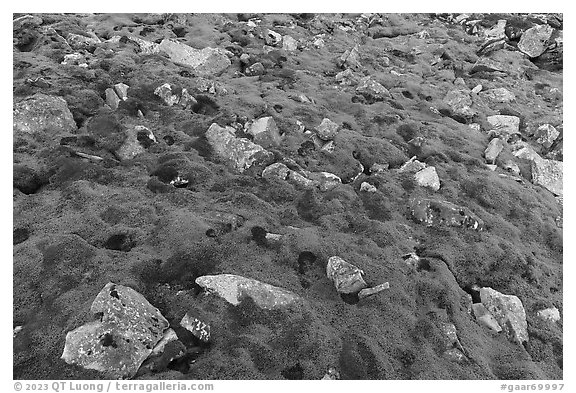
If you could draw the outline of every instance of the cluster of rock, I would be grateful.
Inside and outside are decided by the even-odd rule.
[[[408,161],[404,164],[398,170],[399,173],[408,173],[413,174],[413,177],[417,184],[423,187],[427,187],[437,192],[440,188],[440,180],[438,175],[434,166],[430,166],[417,160],[415,155]]]

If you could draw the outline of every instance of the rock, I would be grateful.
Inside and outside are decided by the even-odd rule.
[[[343,69],[349,68],[354,69],[359,69],[362,67],[360,61],[358,49],[358,44],[350,50],[346,50],[340,57],[337,62],[339,67]]]
[[[160,52],[165,54],[176,64],[187,66],[192,68],[196,74],[201,76],[218,75],[228,68],[231,64],[226,51],[209,47],[199,50],[171,39],[165,39],[160,43],[158,48]]]
[[[542,158],[532,147],[528,146],[523,146],[513,152],[513,155],[519,158],[531,161],[537,160],[541,160]]]
[[[181,326],[192,333],[195,336],[202,341],[206,343],[210,341],[211,331],[210,325],[207,324],[194,317],[189,316],[187,312],[180,322]]]
[[[221,297],[232,305],[238,305],[244,297],[250,297],[257,306],[267,310],[280,308],[295,304],[301,300],[296,294],[287,290],[252,279],[232,274],[220,274],[218,275],[210,275],[198,277],[195,282],[202,287],[209,293],[214,293]]]
[[[363,289],[359,291],[358,295],[359,299],[362,299],[371,296],[380,292],[386,289],[389,289],[389,283],[385,282],[374,287],[368,288]]]
[[[403,259],[406,264],[415,268],[419,267],[420,261],[420,257],[414,252],[410,253],[409,253],[402,256]]]
[[[173,329],[168,328],[161,339],[152,350],[153,351],[139,369],[137,376],[149,372],[156,372],[165,371],[173,360],[180,358],[186,354],[186,348],[184,344],[178,340],[178,337]]]
[[[497,165],[493,164],[486,164],[486,166],[489,170],[494,171],[496,171],[497,167]]]
[[[335,367],[330,367],[327,372],[323,377],[322,380],[339,380],[340,378],[340,374]]]
[[[180,98],[178,102],[178,105],[186,109],[187,108],[191,108],[198,103],[196,99],[191,95],[188,92],[186,88],[183,88],[182,91]]]
[[[412,201],[410,207],[413,217],[418,221],[429,226],[456,226],[468,228],[481,231],[484,225],[482,220],[475,215],[467,208],[458,206],[446,201],[427,199],[423,199],[417,198]]]
[[[363,182],[360,187],[360,191],[363,192],[369,192],[374,193],[372,192],[377,192],[377,188],[369,183],[365,182]]]
[[[98,315],[98,320],[86,324],[74,330],[67,333],[65,347],[61,358],[68,363],[103,372],[110,379],[130,378],[135,375],[143,361],[151,354],[153,349],[161,339],[169,324],[157,308],[153,307],[143,296],[131,288],[115,284],[110,282],[102,289],[93,302],[90,310],[92,314]]]
[[[498,20],[497,24],[495,25],[489,29],[483,31],[483,33],[484,37],[488,40],[495,40],[502,39],[506,37],[505,30],[507,22],[506,20]]]
[[[255,76],[264,75],[265,73],[265,67],[259,62],[253,64],[245,69],[245,75],[248,76]]]
[[[546,321],[550,321],[554,323],[558,322],[561,319],[559,310],[555,307],[550,307],[552,308],[543,309],[538,311],[537,314],[538,317]]]
[[[13,328],[13,338],[17,336],[16,335],[22,331],[23,327],[24,326],[17,326]]]
[[[286,51],[293,51],[297,50],[297,46],[298,42],[292,37],[288,35],[283,36],[282,45],[282,49]]]
[[[362,276],[365,273],[360,269],[337,256],[333,256],[329,258],[326,270],[327,277],[332,280],[338,292],[345,294],[356,293],[368,287]]]
[[[563,162],[547,159],[531,160],[532,178],[533,184],[540,185],[547,189],[555,195],[563,195]]]
[[[13,109],[13,131],[15,136],[18,133],[48,135],[54,138],[60,134],[73,133],[78,129],[65,100],[60,97],[51,96],[40,93],[36,94],[21,101],[14,104]]]
[[[246,132],[254,137],[253,141],[258,144],[265,148],[275,146],[279,146],[282,140],[279,130],[273,118],[271,117],[265,117],[258,119],[251,123]]]
[[[502,115],[494,115],[492,116],[488,116],[487,119],[488,123],[493,127],[497,135],[503,138],[507,142],[510,136],[519,134],[520,119],[516,116]]]
[[[466,356],[462,353],[462,351],[456,348],[452,348],[447,350],[443,353],[443,356],[447,358],[448,360],[456,362],[463,362],[466,360]]]
[[[285,164],[281,163],[275,163],[267,167],[266,167],[262,173],[263,178],[268,180],[272,179],[287,180],[288,176],[291,171]]]
[[[69,54],[65,55],[63,61],[60,63],[63,65],[82,65],[86,62],[85,58],[82,54],[78,53],[72,53],[74,54]]]
[[[494,317],[505,333],[510,340],[519,344],[528,341],[526,314],[522,303],[518,297],[511,295],[505,295],[489,287],[480,288],[480,294],[481,302]]]
[[[494,164],[496,159],[501,152],[504,148],[504,142],[499,138],[493,138],[489,143],[485,151],[484,155],[487,162],[490,163]]]
[[[549,124],[540,125],[534,135],[537,139],[536,138],[536,142],[540,144],[546,148],[550,148],[554,142],[560,134],[560,132],[556,130],[556,128]]]
[[[356,93],[361,94],[370,103],[375,102],[382,101],[386,98],[390,98],[391,96],[388,90],[384,86],[377,82],[373,80],[369,75],[360,79],[356,88]]]
[[[476,123],[472,123],[468,125],[469,128],[475,131],[479,132],[481,131],[481,127],[480,124]]]
[[[68,35],[66,40],[70,46],[75,50],[79,50],[89,48],[87,47],[94,45],[99,44],[102,42],[97,36],[89,37],[72,33],[68,34]]]
[[[262,147],[245,138],[236,138],[235,131],[232,127],[221,127],[214,122],[209,128],[205,135],[215,154],[223,160],[231,163],[235,169],[242,172],[253,165],[259,158],[258,153],[267,153]]]
[[[318,187],[320,182],[309,179],[303,175],[295,171],[290,171],[287,180],[294,184],[302,187],[307,189],[312,188]]]
[[[509,161],[504,162],[503,167],[505,170],[511,173],[516,176],[519,176],[520,174],[520,169],[517,164],[512,161],[508,160]]]
[[[436,171],[435,167],[429,166],[421,170],[414,175],[414,179],[419,185],[424,187],[428,187],[437,192],[440,188],[440,180]]]
[[[416,173],[426,168],[426,164],[421,162],[416,159],[416,156],[413,156],[410,160],[405,163],[398,169],[398,173]]]
[[[154,94],[162,99],[168,106],[172,106],[178,103],[179,99],[179,97],[175,95],[172,94],[171,84],[165,83],[164,84],[158,87],[154,90]]]
[[[334,141],[330,141],[326,143],[321,147],[321,150],[329,153],[333,153],[335,149],[335,145]]]
[[[467,118],[471,118],[477,113],[471,109],[472,104],[472,100],[467,90],[461,89],[456,89],[448,92],[443,101],[452,109],[454,113]]]
[[[13,30],[19,30],[26,26],[36,27],[41,25],[43,23],[43,19],[38,16],[34,15],[24,15],[17,18],[13,19]]]
[[[531,58],[537,57],[544,53],[548,45],[548,40],[550,39],[554,29],[548,25],[544,24],[545,25],[536,25],[525,31],[523,33],[518,44],[518,49],[527,55]]]
[[[481,325],[496,332],[501,332],[502,329],[498,322],[490,312],[486,308],[482,303],[472,303],[472,310],[477,322]]]
[[[117,156],[123,161],[129,160],[146,151],[146,147],[153,143],[157,142],[156,138],[150,130],[143,126],[136,126],[132,129],[127,129],[127,138],[116,152]]]
[[[389,169],[389,164],[384,164],[374,163],[370,168],[370,173],[372,174],[376,174],[380,172],[383,172]]]
[[[337,134],[339,130],[339,125],[329,119],[324,118],[320,124],[315,129],[318,137],[325,141],[329,141],[333,139]]]
[[[279,45],[282,40],[282,35],[269,29],[267,29],[265,33],[265,37],[264,38],[267,45],[274,46]]]
[[[351,69],[347,69],[345,70],[340,72],[335,75],[335,80],[341,84],[339,85],[350,86],[357,84],[359,79]]]
[[[114,90],[117,95],[122,101],[126,101],[128,98],[127,92],[129,88],[129,86],[123,83],[119,83],[114,85]]]
[[[106,103],[112,110],[114,110],[118,109],[119,104],[121,100],[112,88],[108,88],[105,90],[106,100],[105,99]]]
[[[455,348],[463,352],[465,352],[458,338],[456,326],[450,322],[441,322],[439,326],[443,333],[445,337],[446,343],[446,349],[449,350]]]
[[[506,70],[502,64],[490,58],[486,57],[480,57],[472,67],[470,71],[471,74],[478,72],[497,72],[506,73]]]
[[[516,98],[514,94],[505,88],[495,88],[497,89],[492,89],[481,92],[479,95],[484,98],[496,103],[508,103],[512,101]]]
[[[474,94],[477,94],[481,92],[483,88],[484,87],[480,84],[476,86],[470,91]]]
[[[328,191],[336,187],[342,183],[341,179],[337,176],[331,173],[325,172],[305,172],[306,177],[312,181],[318,184],[319,189],[322,191]]]

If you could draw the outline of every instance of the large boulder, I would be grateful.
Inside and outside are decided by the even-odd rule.
[[[156,345],[163,337],[164,332],[170,325],[157,308],[153,306],[140,294],[131,288],[109,282],[104,287],[93,301],[90,311],[99,318],[67,333],[65,347],[61,358],[70,364],[76,364],[88,369],[100,371],[108,378],[112,379],[129,378],[135,375],[141,365],[152,352]]]
[[[46,137],[50,140],[56,140],[60,134],[74,133],[77,129],[76,124],[66,102],[63,98],[38,93],[34,95],[14,104],[13,111],[13,130],[15,135],[20,134],[28,134]]]
[[[544,53],[548,45],[548,41],[551,37],[554,30],[551,26],[544,24],[542,25],[537,25],[525,31],[522,35],[518,45],[518,49],[530,57],[533,58],[537,57]]]
[[[418,198],[411,202],[410,210],[415,220],[429,226],[453,226],[469,228],[480,231],[482,230],[484,225],[482,220],[465,207],[461,207],[446,201]]]
[[[290,291],[255,280],[237,275],[229,274],[221,274],[217,275],[210,275],[198,277],[195,282],[209,293],[214,293],[233,305],[239,305],[245,297],[251,298],[257,306],[269,310],[288,306],[296,303],[301,300],[297,295]]]
[[[555,195],[559,196],[563,194],[563,162],[549,159],[536,159],[531,161],[532,179],[533,184],[540,185],[547,189]]]
[[[226,51],[218,48],[206,48],[199,50],[171,39],[164,39],[158,46],[159,51],[165,54],[176,64],[187,66],[192,68],[196,74],[203,76],[216,75],[221,73],[228,68],[231,64]]]
[[[510,340],[519,344],[522,344],[528,340],[526,314],[522,303],[518,297],[513,295],[505,295],[489,287],[480,288],[480,294],[481,302],[494,317],[505,333]]]
[[[221,127],[214,122],[209,128],[205,135],[214,152],[219,158],[232,164],[234,168],[241,172],[252,166],[256,162],[264,155],[270,154],[261,146],[245,138],[236,138],[235,131],[232,127]]]

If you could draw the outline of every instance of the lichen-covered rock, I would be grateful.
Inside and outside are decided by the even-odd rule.
[[[502,329],[498,322],[490,312],[486,308],[482,303],[472,303],[472,310],[477,322],[481,325],[496,332],[502,331]]]
[[[504,144],[502,140],[499,138],[493,138],[489,143],[486,149],[485,150],[484,155],[487,162],[490,163],[494,164],[496,159],[500,153],[501,153],[504,148]]]
[[[118,83],[114,85],[114,90],[117,95],[122,101],[126,101],[128,98],[128,94],[127,94],[129,87],[129,86],[123,83]]]
[[[359,76],[358,78],[352,69],[347,69],[345,70],[340,72],[335,75],[335,80],[341,84],[339,85],[347,86],[351,86],[357,84],[359,80]]]
[[[480,96],[491,101],[495,103],[508,103],[515,100],[516,98],[515,94],[511,92],[505,88],[501,87],[480,92],[479,95]]]
[[[516,176],[519,176],[520,174],[520,169],[518,165],[514,162],[510,160],[506,161],[505,161],[503,165],[503,169],[511,173]]]
[[[273,118],[271,117],[264,117],[254,121],[248,128],[246,132],[254,137],[253,141],[258,144],[265,148],[275,146],[279,146],[282,140],[279,130]]]
[[[524,32],[523,33],[518,44],[518,49],[530,57],[533,58],[540,56],[546,49],[548,45],[548,41],[551,37],[554,30],[551,26],[545,24],[532,27]]]
[[[164,84],[158,87],[154,90],[154,94],[162,99],[168,106],[172,106],[178,103],[179,99],[179,97],[178,96],[173,94],[172,92],[171,85],[167,83],[164,83]]]
[[[555,307],[550,307],[552,308],[543,309],[538,311],[537,314],[538,317],[546,321],[557,322],[561,319],[559,310]]]
[[[484,37],[488,40],[496,40],[501,39],[506,37],[505,32],[505,30],[507,22],[505,19],[500,19],[502,20],[498,20],[497,24],[493,26],[489,29],[484,30],[483,33]]]
[[[429,166],[414,174],[414,178],[417,184],[421,186],[430,188],[435,191],[438,191],[440,188],[440,180],[435,168],[434,166]]]
[[[560,133],[556,128],[549,124],[543,124],[539,126],[534,135],[537,139],[536,138],[536,142],[540,144],[546,148],[550,148],[558,137]]]
[[[121,100],[112,88],[108,88],[105,90],[106,100],[106,104],[113,110],[119,109],[118,108],[119,104]]]
[[[286,180],[291,170],[283,163],[275,163],[267,167],[266,167],[262,173],[262,177],[267,180],[272,179]]]
[[[298,44],[297,40],[292,37],[288,35],[284,35],[286,36],[283,36],[282,45],[282,49],[286,51],[293,51],[297,50],[297,46]]]
[[[543,158],[530,146],[528,145],[523,145],[523,146],[513,151],[513,155],[519,158],[524,159],[529,161],[540,160]]]
[[[171,39],[165,39],[160,43],[158,48],[160,52],[165,54],[176,64],[187,66],[192,68],[196,74],[203,76],[216,75],[221,73],[228,68],[231,64],[226,51],[218,48],[206,48],[199,50]]]
[[[135,375],[143,361],[151,354],[153,349],[162,338],[164,331],[170,326],[158,309],[152,306],[142,295],[130,288],[112,283],[108,283],[100,292],[93,302],[90,311],[99,317],[99,320],[93,321],[67,333],[65,347],[61,358],[70,364],[76,364],[86,368],[103,372],[107,377],[112,379],[129,378]]]
[[[266,29],[264,36],[265,41],[267,45],[274,46],[279,45],[282,40],[282,35],[272,30],[268,29]]]
[[[343,259],[337,256],[333,256],[329,258],[326,269],[326,273],[328,278],[333,281],[337,291],[344,294],[355,293],[360,291],[368,287],[362,276],[364,273],[361,269],[347,262]]]
[[[233,305],[239,305],[244,297],[250,297],[256,305],[264,309],[275,309],[291,305],[300,301],[300,298],[293,292],[252,279],[232,274],[221,274],[217,275],[209,275],[199,277],[194,281],[209,293],[214,293]]]
[[[390,93],[384,86],[377,82],[373,80],[369,75],[360,79],[356,88],[356,93],[360,94],[366,98],[369,102],[373,102],[382,101],[386,98],[390,98],[391,97]]]
[[[66,40],[71,47],[76,50],[85,49],[90,46],[102,43],[98,37],[94,36],[89,37],[72,33],[68,34],[68,35]]]
[[[324,118],[320,124],[315,129],[317,133],[318,137],[325,141],[332,140],[338,133],[339,129],[339,125],[329,119]]]
[[[339,58],[337,62],[340,67],[344,69],[348,68],[355,69],[359,69],[362,67],[360,62],[360,58],[358,50],[358,46],[356,45],[351,49],[344,52]]]
[[[207,324],[194,317],[189,316],[187,312],[180,322],[180,325],[189,331],[200,340],[204,342],[209,342],[211,335],[211,330],[210,325]]]
[[[492,116],[488,116],[487,119],[488,123],[492,126],[497,135],[503,137],[504,141],[508,141],[509,137],[516,134],[519,134],[520,119],[516,116],[502,115],[494,115]]]
[[[429,199],[421,199],[417,198],[412,201],[410,206],[413,217],[418,221],[428,226],[455,226],[469,228],[480,231],[484,226],[483,221],[475,215],[467,208],[458,206],[449,202],[445,201]]]
[[[523,305],[519,298],[513,295],[505,295],[489,287],[480,288],[480,294],[481,302],[497,321],[510,340],[519,344],[528,341],[528,337],[526,315]]]
[[[340,177],[328,172],[306,172],[307,178],[313,181],[318,182],[318,186],[321,191],[327,191],[332,189],[336,187],[342,183]]]
[[[564,162],[546,159],[536,159],[531,161],[532,179],[533,184],[540,185],[547,189],[555,195],[563,195],[563,163]]]
[[[19,133],[46,135],[50,138],[56,137],[60,134],[75,132],[77,128],[76,124],[64,98],[47,95],[40,93],[34,95],[14,104],[13,111],[13,130],[15,135]]]
[[[130,128],[126,130],[127,137],[124,142],[116,152],[117,156],[122,160],[129,160],[146,151],[146,147],[153,143],[158,143],[153,133],[147,128],[143,126],[135,126],[134,128]]]
[[[361,192],[370,192],[372,193],[377,192],[377,188],[369,183],[367,182],[362,182],[360,189]]]
[[[467,118],[471,118],[477,113],[471,108],[472,104],[472,100],[468,91],[461,89],[456,89],[448,92],[443,101],[452,109],[454,113]]]
[[[252,166],[258,159],[257,153],[266,153],[263,147],[254,143],[246,138],[236,138],[235,131],[232,127],[221,127],[217,124],[213,123],[206,132],[206,137],[214,152],[219,158],[232,164],[234,168],[241,172]]]
[[[263,64],[259,62],[256,62],[250,66],[245,69],[245,75],[250,76],[255,76],[264,75],[266,71],[265,72],[265,68]]]

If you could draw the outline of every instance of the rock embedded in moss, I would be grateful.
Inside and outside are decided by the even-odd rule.
[[[563,194],[563,162],[554,160],[544,159],[537,159],[531,161],[532,178],[532,182],[537,185],[540,185],[548,190],[557,196]]]
[[[74,133],[77,128],[76,124],[65,100],[60,97],[50,96],[42,93],[38,93],[34,95],[14,104],[13,111],[13,130],[15,134],[20,133],[46,135],[50,137],[57,136],[61,134]]]
[[[254,136],[253,141],[258,144],[265,148],[275,146],[279,146],[282,140],[279,130],[273,118],[271,117],[263,117],[252,122],[247,129],[246,133]]]
[[[545,24],[535,26],[525,31],[522,35],[518,44],[518,49],[527,55],[531,58],[537,57],[544,53],[548,45],[548,41],[552,35],[554,29],[550,26]]]
[[[187,66],[192,68],[196,74],[203,76],[216,75],[221,73],[228,68],[231,64],[226,51],[218,48],[206,48],[199,50],[186,45],[172,39],[164,39],[158,46],[159,51],[167,55],[174,64]]]
[[[499,138],[493,138],[489,143],[484,153],[485,158],[488,163],[495,163],[495,161],[499,154],[500,154],[504,147],[504,142]]]
[[[211,335],[211,330],[210,325],[207,324],[194,317],[189,316],[187,312],[180,322],[180,325],[189,331],[200,340],[204,342],[209,342]]]
[[[540,144],[546,148],[550,148],[561,133],[555,129],[555,127],[549,124],[543,124],[539,126],[534,135],[537,139],[536,138],[536,142]]]
[[[67,333],[65,347],[61,358],[70,364],[76,364],[89,369],[100,371],[108,378],[114,379],[129,378],[135,375],[142,363],[152,352],[157,343],[162,339],[163,335],[169,324],[157,308],[153,306],[140,294],[131,288],[109,282],[104,287],[93,301],[90,311],[99,318]]]
[[[505,295],[489,287],[485,287],[480,289],[481,302],[486,308],[495,318],[509,339],[513,342],[521,344],[529,340],[527,328],[526,314],[522,303],[518,297],[513,295]]]
[[[416,220],[428,226],[455,226],[468,228],[480,231],[483,229],[484,225],[483,221],[475,215],[467,208],[458,206],[452,203],[446,201],[420,198],[416,198],[410,204],[410,209],[413,216]]]

